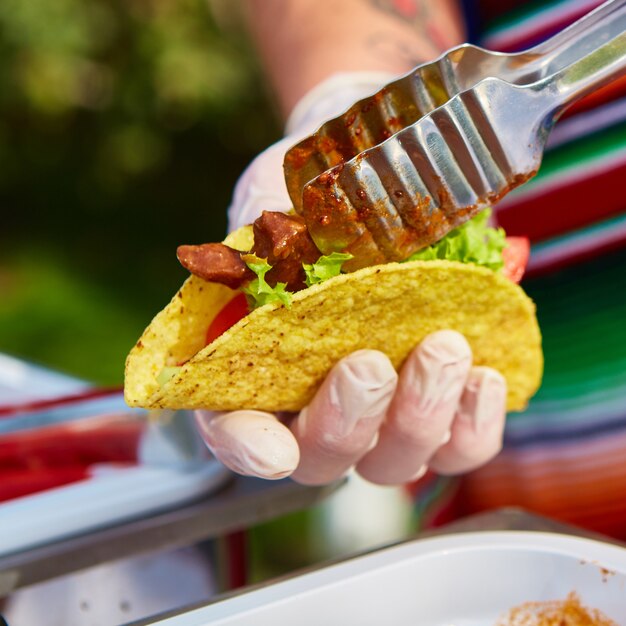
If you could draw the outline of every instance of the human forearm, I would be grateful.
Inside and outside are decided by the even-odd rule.
[[[314,86],[332,74],[339,72],[376,71],[400,74],[408,71],[418,63],[434,58],[442,51],[461,42],[464,37],[456,0],[247,0],[251,30],[255,38],[269,77],[274,86],[283,113],[286,117],[298,100]]]

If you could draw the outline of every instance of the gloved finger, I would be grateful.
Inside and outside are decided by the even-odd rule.
[[[357,465],[358,473],[371,482],[382,484],[399,484],[417,479],[425,472],[427,462],[448,436],[471,366],[472,354],[466,339],[456,331],[438,331],[430,335],[410,354],[402,368],[397,390],[384,423],[381,428],[377,444]]]
[[[474,367],[471,371],[452,427],[450,441],[437,451],[429,463],[431,469],[442,474],[455,474],[469,471],[485,463],[495,456],[501,449],[503,432],[505,423],[507,386],[504,377],[497,371],[487,367]]]
[[[291,428],[300,446],[300,463],[291,478],[305,484],[324,484],[342,476],[367,452],[375,442],[379,427],[383,420],[396,388],[397,374],[387,356],[380,352],[371,350],[360,350],[342,359],[330,372],[310,404],[292,421]]]
[[[297,442],[288,428],[278,421],[274,415],[258,411],[248,410],[242,410],[228,413],[214,413],[206,411],[196,411],[195,415],[198,429],[204,441],[212,452],[223,464],[236,473],[268,479],[279,479],[290,475],[297,466],[299,459],[299,451]]]
[[[242,226],[252,223],[261,215],[262,211],[274,211],[285,212],[291,209],[292,203],[289,197],[283,173],[283,161],[285,153],[296,141],[288,137],[274,144],[256,157],[246,169],[235,185],[231,204],[228,209],[229,223],[229,230],[234,230]]]

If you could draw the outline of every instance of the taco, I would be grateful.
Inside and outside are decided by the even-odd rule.
[[[431,246],[412,255],[408,259],[357,268],[351,267],[352,255],[343,253],[322,254],[308,239],[306,226],[300,216],[266,212],[254,224],[235,231],[223,243],[179,247],[179,259],[192,273],[170,302],[154,319],[128,355],[125,374],[125,395],[128,405],[150,408],[233,410],[246,408],[270,411],[297,411],[307,405],[335,362],[357,349],[383,350],[398,370],[411,350],[433,331],[450,328],[464,334],[473,350],[474,364],[491,366],[502,373],[508,384],[507,410],[522,410],[540,385],[543,363],[540,334],[533,303],[511,278],[519,279],[525,264],[505,264],[502,257],[516,260],[502,230],[489,228],[487,209]]]

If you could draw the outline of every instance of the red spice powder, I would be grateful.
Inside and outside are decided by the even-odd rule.
[[[578,595],[572,591],[565,600],[560,600],[540,602],[530,602],[511,609],[505,617],[498,621],[497,626],[620,626],[615,622],[608,618],[597,609],[590,609],[583,606]]]

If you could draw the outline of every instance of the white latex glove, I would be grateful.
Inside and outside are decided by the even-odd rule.
[[[463,336],[453,331],[439,331],[428,336],[408,357],[398,376],[386,355],[378,351],[364,350],[353,353],[336,364],[309,405],[298,414],[280,417],[259,411],[244,410],[227,413],[197,412],[196,417],[200,433],[215,456],[236,473],[277,480],[289,476],[304,484],[324,484],[340,477],[353,468],[366,479],[379,484],[398,484],[419,478],[430,467],[441,474],[466,472],[486,462],[500,450],[505,417],[506,382],[499,373],[489,368],[473,367],[470,347]],[[287,149],[312,132],[325,120],[339,115],[354,102],[368,95],[395,78],[387,74],[358,73],[334,76],[315,88],[296,107],[287,125],[287,136],[258,156],[237,182],[229,215],[231,230],[252,222],[264,211],[288,211],[291,207],[283,175],[282,162]]]

